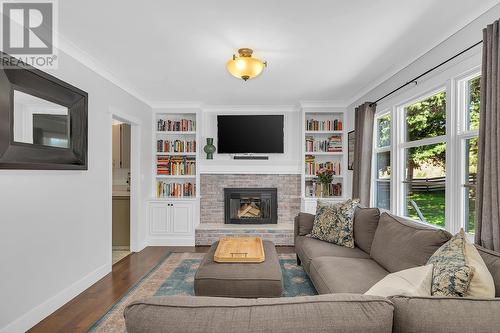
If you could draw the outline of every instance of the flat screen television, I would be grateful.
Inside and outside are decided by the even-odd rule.
[[[218,129],[217,152],[223,154],[249,154],[284,153],[284,115],[218,115],[217,120]]]

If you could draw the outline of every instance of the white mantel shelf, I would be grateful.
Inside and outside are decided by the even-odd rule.
[[[301,174],[302,172],[300,161],[285,162],[281,161],[265,160],[243,160],[221,159],[208,160],[204,159],[200,159],[198,165],[199,172],[202,174]]]

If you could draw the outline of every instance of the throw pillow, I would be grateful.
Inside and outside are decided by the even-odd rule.
[[[431,291],[433,296],[445,296],[462,297],[466,296],[474,272],[472,267],[467,264],[465,254],[465,235],[462,229],[459,233],[454,236],[446,243],[441,246],[428,260],[428,264],[434,264],[433,270],[432,287]]]
[[[465,253],[466,261],[469,266],[473,267],[474,273],[468,289],[467,296],[473,297],[484,298],[495,298],[495,287],[493,278],[484,261],[475,246],[466,239],[465,248]]]
[[[313,226],[311,233],[311,237],[315,238],[345,247],[354,248],[353,223],[354,211],[360,200],[348,200],[344,202],[332,204],[324,204],[318,200],[317,210]]]
[[[386,297],[399,295],[400,296],[407,296],[411,297],[418,296],[431,296],[431,289],[433,266],[432,264],[430,265],[420,266],[389,274],[369,289],[365,294],[369,295]]]

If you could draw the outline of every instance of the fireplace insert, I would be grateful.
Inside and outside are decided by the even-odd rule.
[[[224,206],[225,224],[277,224],[277,188],[224,188]]]

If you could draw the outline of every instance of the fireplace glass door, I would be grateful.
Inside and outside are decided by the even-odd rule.
[[[268,224],[277,223],[276,196],[276,189],[225,189],[225,223],[250,224]]]

